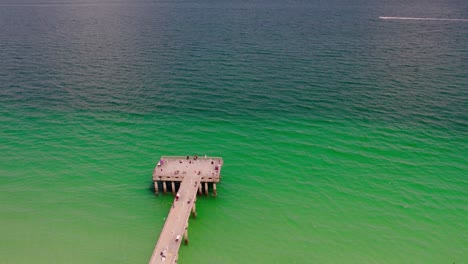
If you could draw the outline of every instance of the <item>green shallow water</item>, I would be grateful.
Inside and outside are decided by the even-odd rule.
[[[151,172],[161,155],[202,155],[223,156],[225,163],[217,197],[199,197],[197,207],[199,217],[190,220],[190,245],[181,247],[179,263],[462,263],[468,259],[467,111],[466,47],[468,23],[448,21],[380,21],[377,16],[436,17],[463,18],[464,1],[445,3],[414,1],[406,4],[360,1],[353,6],[339,0],[328,3],[278,2],[191,2],[101,1],[97,2],[8,2],[0,5],[0,62],[0,263],[147,263],[172,202],[171,195],[153,195]]]

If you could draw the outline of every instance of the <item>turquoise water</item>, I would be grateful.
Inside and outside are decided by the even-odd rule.
[[[95,1],[1,1],[0,7],[0,263],[148,263],[173,197],[153,194],[151,173],[160,155],[221,155],[225,162],[217,197],[199,197],[197,206],[198,218],[190,220],[189,245],[180,249],[180,263],[465,263],[468,259],[468,154],[467,61],[468,23],[461,21],[426,21],[380,20],[379,16],[467,18],[468,4],[463,1],[412,1],[408,3],[384,1],[309,1]]]

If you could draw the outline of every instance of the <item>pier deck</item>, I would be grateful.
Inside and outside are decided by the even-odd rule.
[[[171,263],[176,263],[178,258],[178,251],[183,239],[188,244],[188,221],[191,213],[196,217],[196,203],[197,191],[201,193],[203,184],[205,184],[205,193],[208,194],[208,181],[212,184],[214,194],[216,189],[216,184],[220,179],[220,172],[223,162],[221,158],[203,157],[162,157],[153,172],[153,179],[156,193],[158,192],[159,184],[163,185],[164,192],[166,192],[167,182],[171,182],[171,191],[175,193],[175,186],[174,182],[180,182],[180,185],[161,233],[149,263],[154,264],[158,263],[163,264]]]

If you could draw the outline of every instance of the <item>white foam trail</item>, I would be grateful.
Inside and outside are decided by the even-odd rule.
[[[468,19],[459,19],[441,18],[427,18],[409,17],[391,17],[379,16],[379,19],[392,20],[417,20],[436,21],[461,21],[468,22]]]

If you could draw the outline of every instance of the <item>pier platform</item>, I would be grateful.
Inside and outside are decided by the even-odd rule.
[[[182,240],[188,244],[188,222],[190,215],[196,216],[196,203],[197,193],[202,193],[209,194],[209,184],[213,190],[213,195],[216,195],[216,184],[221,180],[220,173],[223,162],[222,158],[216,157],[180,156],[162,156],[153,172],[153,180],[155,188],[155,193],[159,193],[160,184],[165,194],[170,187],[171,192],[175,195],[174,200],[149,263],[154,264],[158,263],[162,264],[173,263],[177,263],[178,257],[178,253]]]

